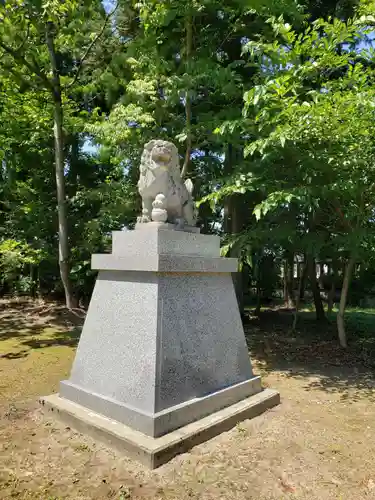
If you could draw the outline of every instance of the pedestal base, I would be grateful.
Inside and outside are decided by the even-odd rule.
[[[153,469],[158,467],[172,459],[176,455],[187,451],[196,445],[208,440],[221,433],[229,430],[241,421],[255,417],[280,403],[279,393],[273,390],[266,389],[261,392],[194,422],[158,438],[151,437],[134,430],[127,426],[116,421],[112,420],[57,395],[48,396],[40,399],[40,403],[47,409],[51,411],[63,421],[79,431],[101,441],[105,444],[115,448],[122,453],[140,462],[147,467]]]
[[[191,422],[199,419],[248,397],[258,393],[262,390],[260,377],[254,377],[221,390],[213,392],[202,397],[197,397],[155,413],[147,413],[111,398],[84,389],[68,381],[60,382],[60,396],[93,411],[98,412],[105,417],[113,419],[151,437],[158,437],[186,425]]]
[[[133,231],[114,232],[112,254],[93,255],[92,268],[100,270],[94,289],[69,380],[61,382],[59,395],[42,399],[80,429],[105,439],[152,468],[162,464],[178,453],[233,426],[238,421],[258,414],[279,402],[278,393],[262,390],[260,379],[253,374],[231,273],[238,271],[237,260],[220,258],[220,237],[192,232],[195,228],[174,231],[166,224],[148,223]]]

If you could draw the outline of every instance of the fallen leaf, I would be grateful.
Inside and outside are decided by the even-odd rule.
[[[331,481],[331,483],[337,486],[340,486],[342,484],[341,481],[338,480],[334,478],[332,478]]]
[[[282,475],[280,478],[280,485],[284,492],[289,493],[293,493],[295,492],[295,488],[288,480],[286,474],[282,474]]]

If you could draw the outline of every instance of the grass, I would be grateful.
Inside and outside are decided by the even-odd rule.
[[[354,346],[360,347],[366,343],[369,349],[373,343],[375,351],[375,308],[369,308],[347,307],[345,315],[345,322],[349,342]],[[305,335],[312,335],[323,339],[332,338],[336,339],[337,335],[336,318],[338,309],[334,308],[332,313],[326,313],[328,323],[317,326],[315,319],[315,310],[313,304],[304,304],[300,310],[297,331]],[[265,307],[261,309],[261,314],[266,315],[270,312],[279,312],[279,316],[284,318],[283,323],[285,329],[289,326],[285,323],[289,322],[291,327],[293,323],[293,311],[281,307],[274,310]]]
[[[58,385],[61,378],[68,376],[79,336],[80,330],[71,320],[62,308],[55,307],[52,314],[41,314],[40,307],[29,302],[8,303],[2,300],[2,311],[0,315],[0,389],[1,399],[10,403],[22,400],[29,400],[44,394],[58,390]]]

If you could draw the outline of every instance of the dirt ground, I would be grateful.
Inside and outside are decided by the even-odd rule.
[[[38,396],[56,391],[59,381],[68,375],[78,337],[82,314],[68,315],[63,309],[42,304],[0,302],[0,498],[9,499],[133,499],[266,500],[287,498],[324,500],[329,499],[355,500],[375,498],[375,407],[374,377],[350,352],[343,354],[336,346],[336,341],[327,334],[327,340],[288,333],[288,329],[280,327],[279,317],[271,314],[260,320],[252,318],[247,328],[250,350],[256,372],[262,374],[264,385],[280,390],[283,404],[257,418],[248,421],[176,458],[155,471],[149,471],[136,463],[75,432],[43,414],[36,401]]]

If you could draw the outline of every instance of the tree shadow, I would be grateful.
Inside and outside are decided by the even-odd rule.
[[[368,314],[355,311],[352,318],[348,318],[349,348],[345,350],[340,347],[338,343],[335,323],[329,322],[321,324],[317,323],[310,314],[302,314],[296,332],[291,332],[292,316],[290,311],[283,310],[273,311],[263,312],[259,317],[251,317],[245,328],[245,332],[250,354],[257,362],[262,372],[281,371],[287,377],[297,378],[305,380],[305,389],[309,391],[320,390],[339,395],[342,400],[349,403],[365,398],[375,401],[375,315]],[[358,323],[358,318],[364,321]]]
[[[8,352],[10,353],[0,355],[0,358],[12,360],[15,359],[19,359],[27,357],[29,353],[29,350],[20,350],[22,351],[14,352]]]
[[[82,327],[85,317],[85,311],[81,309],[68,310],[65,306],[55,303],[44,303],[40,304],[34,301],[33,300],[18,300],[0,301],[0,340],[3,340],[30,335],[30,330],[34,333],[38,333],[39,329],[49,326],[63,329],[67,328]]]
[[[14,345],[4,344],[11,351],[0,355],[0,359],[19,359],[27,357],[33,350],[57,346],[77,347],[78,342],[85,315],[85,312],[80,310],[74,311],[68,310],[59,304],[40,304],[29,301],[3,301],[0,301],[0,345],[2,341],[15,340]]]
[[[49,347],[54,346],[60,346],[77,347],[81,332],[78,328],[71,331],[63,333],[59,332],[49,338],[44,338],[40,339],[34,338],[27,340],[21,342],[21,345],[27,346],[33,349],[40,349]]]
[[[48,325],[33,324],[31,319],[25,320],[21,314],[15,315],[2,315],[0,318],[0,341],[7,340],[15,338],[19,338],[26,337],[32,335],[36,335],[41,334]]]
[[[34,350],[42,349],[51,347],[62,346],[75,348],[78,344],[81,332],[80,328],[76,328],[70,331],[50,333],[47,337],[42,329],[43,336],[39,338],[33,333],[31,338],[18,342],[17,346],[21,348],[23,346],[27,347],[27,349],[22,349],[17,351],[13,351],[0,355],[0,359],[5,359],[12,360],[26,358]]]

